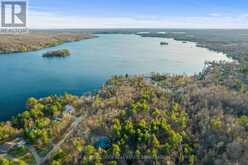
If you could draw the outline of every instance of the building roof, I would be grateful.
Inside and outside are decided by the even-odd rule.
[[[64,109],[63,113],[73,113],[75,111],[74,107],[70,105],[66,105]]]
[[[5,143],[1,145],[0,146],[0,153],[5,153],[12,149],[16,144],[17,143]]]

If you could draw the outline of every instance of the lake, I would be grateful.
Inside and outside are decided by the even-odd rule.
[[[1,79],[0,84],[0,120],[5,120],[16,114],[25,110],[25,102],[27,98],[32,97],[40,98],[50,95],[61,95],[66,92],[77,95],[81,95],[88,91],[95,91],[108,79],[113,75],[118,74],[147,74],[154,72],[180,74],[193,74],[201,71],[205,61],[222,60],[230,61],[224,54],[214,52],[204,48],[196,47],[196,44],[189,42],[185,43],[171,39],[151,38],[145,38],[135,35],[108,34],[106,35],[98,35],[99,37],[94,39],[68,43],[55,47],[33,52],[4,55],[0,55],[0,75]],[[61,49],[64,48],[69,49],[72,55],[66,58],[57,58],[51,59],[43,58],[42,54],[48,51],[53,50]],[[161,41],[167,42],[169,45],[160,46]]]

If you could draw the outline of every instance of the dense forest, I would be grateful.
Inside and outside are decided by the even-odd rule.
[[[248,157],[248,69],[245,52],[237,54],[236,47],[233,53],[227,53],[236,60],[230,63],[222,62],[206,62],[205,66],[201,73],[192,76],[152,73],[150,77],[126,75],[122,76],[115,76],[106,82],[96,94],[78,97],[67,94],[63,96],[52,96],[38,100],[30,97],[26,105],[28,110],[8,121],[0,124],[0,141],[5,142],[16,137],[23,137],[28,144],[22,148],[32,145],[45,160],[43,164],[59,165],[64,164],[103,165],[132,164],[160,164],[168,165],[172,164],[181,165],[195,164],[212,165],[247,165]],[[34,158],[17,157],[20,161],[13,160],[11,156],[6,156],[0,159],[0,164],[35,164]],[[64,132],[71,132],[63,143],[48,157],[44,156],[63,138]],[[72,132],[70,126],[74,119],[81,118],[80,122]],[[69,105],[76,110],[71,114],[64,114],[64,109]]]
[[[248,100],[247,85],[239,78],[245,76],[242,72],[238,72],[234,64],[225,64],[211,63],[201,74],[192,77],[182,76],[176,76],[153,74],[152,80],[147,80],[142,77],[115,77],[111,80],[109,80],[96,97],[92,100],[91,107],[87,107],[90,115],[88,121],[84,121],[78,131],[74,134],[72,139],[81,141],[76,143],[73,140],[67,144],[65,144],[52,161],[54,163],[61,163],[80,162],[83,164],[164,164],[247,164],[248,156],[248,119],[247,108]],[[111,146],[96,147],[92,137],[104,137],[108,137]],[[66,155],[76,148],[80,149],[69,157],[60,155]],[[84,130],[89,130],[88,134],[83,134]],[[79,161],[77,154],[81,155]]]
[[[50,33],[52,32],[31,31],[32,32],[21,34],[3,34],[5,33],[0,34],[0,39],[1,37],[0,44],[0,55],[3,54],[15,53],[20,52],[25,52],[39,50],[43,48],[46,48],[55,46],[60,45],[66,42],[78,41],[81,40],[94,38],[95,36],[86,33],[82,33],[78,32],[79,33],[73,32],[56,32]]]

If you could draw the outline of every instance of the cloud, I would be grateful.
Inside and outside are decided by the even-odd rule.
[[[235,17],[227,16],[226,17],[215,14],[210,15],[207,17],[162,17],[164,18],[157,17],[153,18],[139,17],[95,17],[73,16],[67,16],[60,13],[52,13],[43,11],[31,10],[29,13],[29,27],[32,28],[227,28],[231,29],[238,28],[248,28],[248,19],[247,14],[240,15]]]
[[[219,13],[210,13],[209,16],[214,17],[220,17],[222,15]]]

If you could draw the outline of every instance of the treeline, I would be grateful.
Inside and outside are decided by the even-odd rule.
[[[77,41],[85,39],[90,39],[96,37],[94,36],[86,33],[76,32],[32,32],[18,35],[14,34],[15,35],[5,34],[0,34],[0,39],[1,37],[0,44],[0,54],[6,53],[10,53],[25,52],[39,50],[43,48],[46,48],[56,46],[64,43],[67,42]]]
[[[241,62],[242,61],[243,61],[245,57],[247,60],[248,54],[248,43],[247,30],[166,30],[165,29],[166,33],[160,33],[154,32],[143,34],[139,34],[140,36],[145,37],[153,37],[172,38],[176,40],[183,41],[187,41],[196,42],[199,47],[204,47],[218,52],[222,52],[226,54],[230,57]]]

